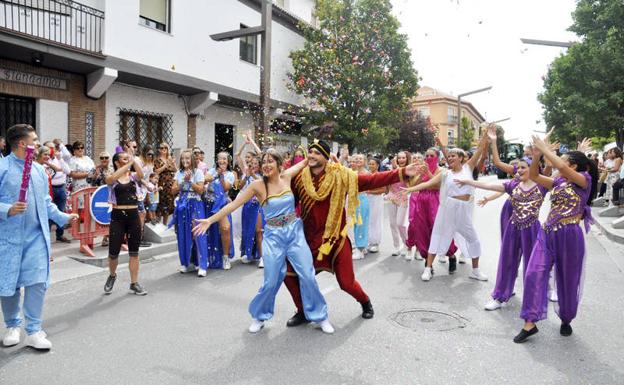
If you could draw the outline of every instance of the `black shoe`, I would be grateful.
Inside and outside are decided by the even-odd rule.
[[[142,296],[147,295],[147,291],[137,282],[136,283],[132,283],[130,286],[130,291],[131,291],[136,295]]]
[[[139,245],[139,247],[143,247],[143,248],[152,246],[152,243],[145,241],[141,241]]]
[[[568,323],[562,323],[560,329],[560,333],[562,336],[566,336],[566,337],[571,335],[573,331],[571,325]]]
[[[114,276],[109,275],[105,284],[104,289],[105,294],[110,294],[112,291],[114,284],[116,280],[116,275]]]
[[[516,343],[522,343],[526,341],[528,337],[532,336],[538,332],[538,330],[537,326],[533,326],[532,330],[526,331],[528,330],[522,329],[521,331],[518,335],[514,337],[513,341]]]
[[[372,304],[369,299],[369,301],[365,302],[366,303],[361,303],[362,309],[362,318],[367,319],[372,319],[374,316],[374,310]]]
[[[311,321],[308,321],[305,317],[304,313],[299,311],[296,313],[287,322],[287,327],[294,327],[309,323]]]
[[[454,274],[457,269],[457,259],[454,257],[450,258],[449,259],[449,274]]]

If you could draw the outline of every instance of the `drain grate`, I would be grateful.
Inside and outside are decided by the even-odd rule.
[[[448,313],[440,311],[428,309],[406,309],[393,314],[390,318],[394,323],[402,327],[413,330],[434,331],[448,331],[467,327],[467,320],[456,313]]]

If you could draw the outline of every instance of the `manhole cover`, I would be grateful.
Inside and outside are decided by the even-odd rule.
[[[467,320],[455,313],[446,313],[441,311],[424,309],[407,309],[394,314],[390,318],[393,322],[402,327],[414,330],[435,331],[447,331],[460,328],[464,328],[467,324]]]

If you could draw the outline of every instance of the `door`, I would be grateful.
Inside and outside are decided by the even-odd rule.
[[[36,100],[32,98],[26,98],[10,95],[0,94],[0,136],[6,137],[7,130],[12,126],[16,124],[28,124],[36,128]]]
[[[220,123],[215,123],[215,157],[220,152],[228,152],[233,157],[233,148],[234,130],[234,126]]]

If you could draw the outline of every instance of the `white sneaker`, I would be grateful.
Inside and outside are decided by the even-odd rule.
[[[442,256],[438,256],[438,258],[437,258],[439,263],[447,263],[448,259],[449,258],[445,255],[440,255]]]
[[[394,249],[391,255],[394,256],[399,256],[401,252],[400,248],[398,249]]]
[[[256,333],[260,331],[264,326],[264,321],[253,319],[251,324],[248,329],[249,332],[252,333]]]
[[[375,253],[379,252],[379,248],[378,245],[373,245],[369,247],[368,251],[371,253]]]
[[[264,265],[263,258],[260,258],[258,265],[258,268],[264,268]]]
[[[496,310],[501,308],[503,304],[499,301],[494,299],[492,299],[484,306],[485,310],[491,311]]]
[[[558,302],[558,295],[556,290],[551,290],[550,292],[549,290],[548,297],[549,301],[554,302]]]
[[[248,264],[252,261],[245,255],[244,255],[242,256],[241,257],[241,262],[244,264]]]
[[[14,327],[12,328],[8,328],[7,331],[4,336],[2,341],[4,347],[8,347],[13,346],[19,344],[20,340],[20,328],[18,327]]]
[[[352,252],[352,258],[353,260],[357,260],[364,259],[364,255],[363,254],[360,250],[361,249],[355,248]]]
[[[193,272],[197,269],[195,265],[194,264],[190,264],[187,266],[180,266],[179,271],[184,274],[185,273]]]
[[[476,271],[473,269],[469,276],[470,279],[474,279],[480,281],[488,281],[488,277],[479,271]]]
[[[25,341],[26,345],[38,350],[47,350],[51,349],[52,345],[48,339],[46,333],[42,331],[38,332],[28,336]]]
[[[407,249],[405,245],[401,246],[401,247],[399,252],[401,256],[405,256],[407,253]]]
[[[329,334],[333,334],[335,331],[334,327],[331,324],[328,320],[327,318],[319,323],[319,325],[324,333]]]
[[[414,253],[413,248],[409,248],[405,257],[405,260],[408,261],[413,261],[414,257]]]
[[[222,258],[223,264],[223,269],[226,270],[230,270],[231,268],[230,259],[229,261],[229,256],[225,255],[224,254]]]
[[[207,271],[203,269],[200,268],[198,271],[198,276],[201,277],[206,277],[207,273]]]
[[[419,251],[417,250],[415,250],[414,255],[415,259],[419,261],[423,260],[422,256],[421,256]]]
[[[421,276],[421,279],[424,281],[429,281],[431,280],[433,275],[431,267],[426,267],[423,272]]]
[[[465,264],[466,262],[466,258],[460,251],[459,254],[455,257],[457,257],[457,261],[461,264]]]

